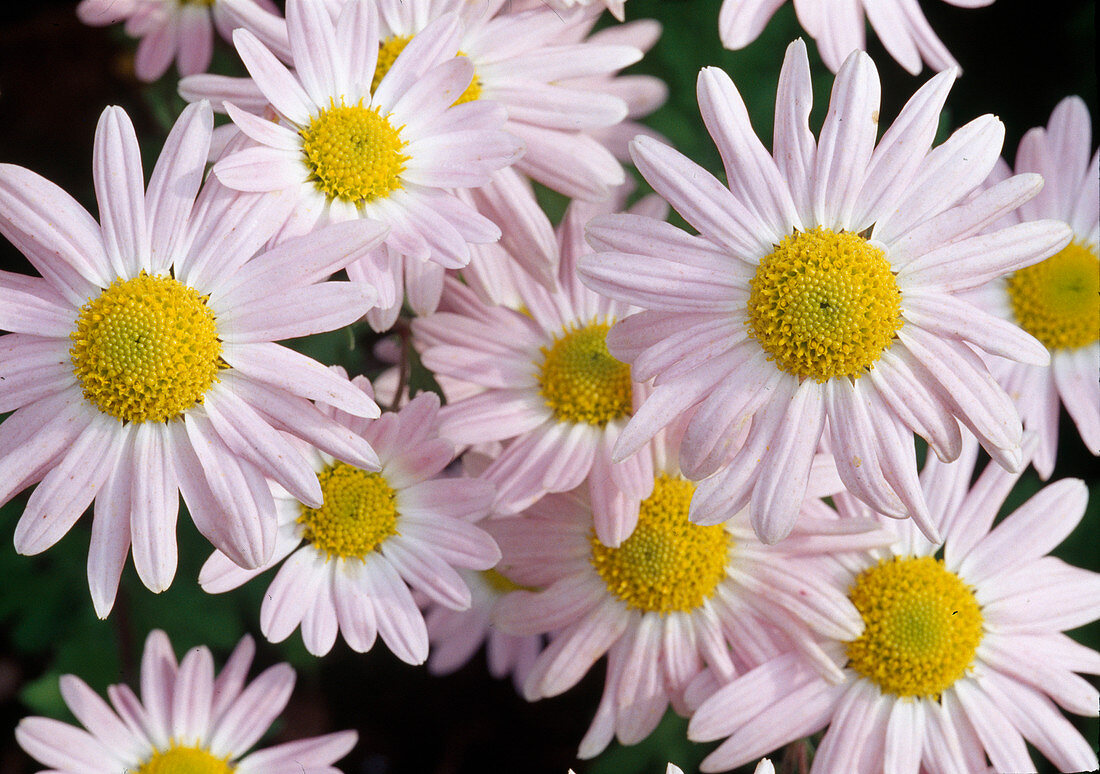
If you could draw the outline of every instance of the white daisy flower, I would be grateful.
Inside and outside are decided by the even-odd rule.
[[[1061,633],[1096,620],[1100,610],[1100,576],[1046,555],[1077,526],[1086,510],[1088,491],[1083,481],[1069,478],[1047,486],[991,529],[997,514],[1018,476],[990,464],[970,488],[978,444],[968,441],[962,460],[948,465],[932,457],[920,479],[945,539],[942,547],[929,543],[907,520],[886,523],[899,538],[889,550],[874,550],[862,560],[838,565],[829,584],[846,593],[859,611],[865,628],[858,638],[837,640],[830,648],[846,679],[829,684],[799,654],[783,654],[724,685],[699,705],[689,725],[689,738],[700,742],[729,737],[703,762],[702,771],[723,771],[741,765],[770,750],[828,727],[814,757],[812,772],[986,772],[987,760],[997,772],[1035,772],[1025,739],[1063,772],[1095,771],[1099,763],[1094,749],[1057,709],[1096,718],[1100,699],[1096,689],[1076,673],[1100,674],[1100,655]],[[869,509],[843,494],[835,498],[842,515],[868,515]]]
[[[851,0],[841,3],[823,3],[818,0],[793,0],[800,26],[816,41],[822,60],[835,73],[853,50],[866,50],[865,28],[868,21],[889,54],[910,73],[915,75],[922,70],[922,60],[938,71],[957,67],[957,63],[932,29],[916,0]],[[726,48],[736,50],[748,45],[758,37],[773,14],[786,0],[724,0],[719,13],[718,27],[722,43]],[[952,5],[969,8],[990,5],[995,0],[944,0]]]
[[[198,530],[238,563],[253,567],[267,560],[275,546],[274,504],[263,478],[266,474],[307,502],[320,505],[321,492],[309,463],[278,430],[285,430],[352,464],[376,468],[378,458],[367,444],[313,407],[312,398],[361,416],[377,416],[378,406],[367,396],[314,361],[272,342],[347,326],[377,302],[374,289],[361,283],[321,282],[380,242],[386,228],[371,222],[344,224],[256,255],[281,221],[280,203],[237,194],[211,181],[198,196],[211,135],[212,113],[208,102],[187,107],[171,132],[145,191],[138,142],[127,114],[115,106],[103,111],[95,137],[93,173],[101,220],[99,224],[72,197],[28,169],[0,165],[0,232],[25,254],[43,278],[0,272],[0,329],[11,333],[0,337],[0,412],[15,411],[0,427],[0,504],[37,481],[15,533],[15,549],[28,555],[44,551],[61,538],[95,499],[88,565],[89,586],[98,615],[108,615],[131,543],[137,575],[154,592],[169,587],[176,569],[175,525],[181,493]]]
[[[595,717],[578,750],[583,759],[599,754],[615,736],[624,744],[636,744],[651,732],[670,705],[686,714],[684,690],[704,667],[724,681],[792,647],[801,650],[834,680],[843,675],[817,643],[821,636],[851,638],[863,630],[856,608],[829,582],[819,558],[835,552],[859,552],[892,539],[869,518],[839,519],[816,499],[808,500],[797,532],[779,547],[764,546],[755,538],[744,511],[719,525],[701,526],[688,522],[688,506],[696,485],[679,474],[673,443],[661,437],[642,453],[652,457],[653,490],[638,509],[636,530],[616,548],[602,544],[593,527],[593,509],[584,492],[548,495],[518,518],[496,520],[493,528],[504,555],[498,569],[513,582],[539,590],[513,591],[498,602],[492,620],[503,631],[519,635],[550,634],[550,644],[538,657],[525,682],[524,694],[529,701],[557,695],[576,684],[603,654],[609,656],[605,689]],[[813,472],[814,495],[832,493],[840,484],[824,455]]]
[[[1053,472],[1058,443],[1059,404],[1065,406],[1087,448],[1095,455],[1100,454],[1100,288],[1100,214],[1100,175],[1097,151],[1090,152],[1091,124],[1087,107],[1080,98],[1070,97],[1058,103],[1046,128],[1032,128],[1021,141],[1016,160],[1016,171],[1042,173],[1046,184],[1040,194],[1009,216],[1010,222],[1024,222],[1040,218],[1056,218],[1067,222],[1073,230],[1073,241],[1057,254],[976,292],[989,307],[1035,336],[1052,352],[1049,368],[995,359],[992,368],[1018,406],[1026,428],[1037,433],[1040,442],[1033,463],[1044,480]],[[990,184],[1011,174],[1005,165],[997,169]]]
[[[1068,244],[1070,233],[1065,224],[1043,220],[979,234],[987,225],[1037,193],[1042,182],[1038,175],[1018,175],[984,192],[974,193],[998,158],[1004,128],[993,115],[977,118],[930,151],[953,73],[940,73],[916,92],[878,143],[879,80],[871,58],[857,51],[841,67],[818,143],[808,129],[812,90],[805,44],[798,40],[790,45],[781,71],[772,155],[756,138],[737,89],[723,71],[706,67],[699,76],[700,110],[724,160],[728,186],[672,149],[643,136],[631,145],[639,171],[700,234],[696,237],[668,224],[629,215],[604,216],[588,224],[588,239],[598,253],[581,258],[578,271],[589,288],[645,310],[617,324],[607,337],[610,353],[631,364],[634,380],[654,380],[655,388],[619,436],[614,459],[625,459],[670,420],[695,407],[680,453],[686,475],[702,480],[692,505],[694,521],[711,524],[749,503],[756,532],[767,542],[780,541],[794,524],[812,456],[825,436],[847,489],[885,515],[914,518],[930,539],[938,537],[918,483],[912,433],[920,434],[943,460],[955,459],[961,447],[960,422],[974,432],[998,463],[1013,470],[1021,465],[1019,415],[972,347],[1023,362],[1046,364],[1047,350],[1027,333],[963,300],[960,293],[1042,259]],[[743,446],[735,444],[749,425]]]
[[[480,479],[440,476],[454,457],[453,444],[437,436],[438,396],[422,392],[397,412],[387,412],[373,422],[339,412],[328,411],[378,452],[381,468],[377,473],[348,465],[317,451],[310,456],[325,498],[322,504],[310,506],[275,488],[280,530],[271,560],[254,570],[245,570],[217,551],[205,563],[198,580],[205,590],[214,594],[237,587],[286,559],[268,588],[261,610],[261,629],[270,642],[285,640],[300,624],[306,649],[318,656],[330,651],[339,633],[355,652],[369,651],[378,635],[403,662],[422,664],[428,655],[429,643],[424,621],[409,588],[453,610],[468,609],[473,595],[456,568],[486,570],[494,566],[501,555],[491,536],[470,522],[486,514],[492,499],[492,486]],[[361,376],[352,383],[370,396],[370,383]]]
[[[286,706],[295,684],[294,670],[286,663],[274,665],[245,685],[255,648],[250,636],[242,639],[217,677],[209,648],[195,646],[178,664],[166,633],[155,629],[146,640],[141,667],[141,698],[124,683],[108,687],[109,705],[75,674],[60,677],[61,697],[86,730],[46,717],[23,718],[14,732],[17,741],[25,751],[56,774],[184,774],[271,774],[278,772],[339,773],[333,765],[354,747],[358,735],[352,730],[287,742],[249,753]]]
[[[523,153],[522,141],[501,130],[505,117],[499,105],[476,98],[472,64],[464,57],[456,57],[461,33],[456,15],[443,16],[409,43],[404,55],[387,60],[388,50],[380,47],[378,19],[374,4],[363,0],[347,1],[335,23],[320,3],[289,0],[285,25],[293,73],[248,29],[235,30],[234,43],[256,86],[275,112],[275,120],[259,117],[228,102],[224,105],[237,127],[256,144],[228,151],[214,166],[214,174],[230,188],[292,198],[296,204],[281,237],[305,233],[323,223],[372,218],[391,227],[383,249],[350,268],[352,278],[367,279],[379,285],[384,311],[370,321],[377,327],[388,327],[400,309],[402,272],[430,260],[445,268],[460,268],[470,261],[469,243],[493,242],[501,236],[498,227],[452,193],[452,189],[483,185],[493,172],[514,162]]]

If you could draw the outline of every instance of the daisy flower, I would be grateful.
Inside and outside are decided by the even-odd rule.
[[[610,356],[604,340],[611,325],[631,312],[631,307],[599,295],[581,285],[574,271],[576,254],[583,249],[582,226],[594,212],[606,212],[608,207],[574,201],[557,232],[561,258],[560,289],[553,292],[517,273],[512,278],[523,301],[523,311],[482,305],[466,293],[469,311],[443,312],[413,321],[414,340],[424,365],[450,385],[449,404],[441,410],[441,434],[461,445],[511,441],[483,474],[498,487],[493,510],[504,515],[518,513],[548,492],[568,492],[589,479],[598,516],[597,529],[604,541],[615,546],[631,532],[638,502],[648,494],[649,469],[641,456],[614,467],[610,452],[644,388],[631,380],[629,366]],[[470,383],[465,399],[453,400],[458,380]]]
[[[831,685],[798,654],[783,654],[734,679],[701,703],[689,723],[689,738],[700,742],[728,737],[703,763],[702,771],[723,771],[745,763],[765,752],[829,726],[816,752],[811,772],[985,772],[987,760],[998,773],[1035,771],[1025,740],[1064,772],[1094,771],[1099,763],[1093,748],[1056,708],[1096,718],[1100,694],[1077,673],[1100,674],[1100,655],[1061,633],[1095,620],[1100,612],[1100,575],[1071,566],[1047,554],[1078,525],[1086,509],[1088,490],[1082,480],[1066,479],[1045,487],[991,530],[997,514],[1018,476],[989,464],[971,489],[977,444],[968,442],[962,458],[949,466],[930,458],[920,480],[945,537],[942,548],[929,542],[907,521],[889,521],[897,542],[837,568],[830,583],[847,594],[862,618],[864,632],[857,638],[840,638],[830,648],[846,679]],[[835,498],[842,515],[868,515],[869,509],[843,494]]]
[[[1100,453],[1100,292],[1100,215],[1100,175],[1097,151],[1089,158],[1091,129],[1088,109],[1079,97],[1064,99],[1055,109],[1046,128],[1034,128],[1024,135],[1017,153],[1016,171],[1042,173],[1046,184],[1038,196],[1009,216],[1013,223],[1047,217],[1066,221],[1073,230],[1073,241],[1060,252],[1040,263],[1020,270],[980,292],[989,306],[1033,335],[1052,351],[1049,369],[996,359],[992,368],[1018,406],[1026,428],[1037,433],[1040,442],[1033,463],[1044,480],[1053,472],[1058,442],[1059,403],[1065,406],[1087,447],[1095,455]],[[1006,165],[997,170],[991,183],[1009,174]]]
[[[794,0],[795,11],[802,28],[817,42],[822,61],[835,73],[852,51],[866,49],[865,26],[868,21],[887,52],[910,73],[915,75],[922,70],[922,60],[939,71],[957,67],[957,63],[942,42],[935,34],[915,0],[852,0],[848,2],[823,4],[817,0]],[[724,0],[719,13],[719,33],[724,47],[734,50],[744,48],[758,37],[775,11],[783,4],[784,0]],[[990,5],[994,0],[944,0],[954,6],[970,8]]]
[[[378,459],[368,444],[312,407],[312,398],[361,416],[378,416],[373,400],[316,362],[273,342],[348,326],[376,302],[374,288],[358,283],[322,281],[381,241],[386,229],[372,222],[345,224],[256,255],[281,221],[280,203],[237,194],[211,181],[197,197],[210,140],[212,113],[208,102],[188,106],[172,129],[145,191],[138,143],[129,117],[117,106],[104,110],[95,135],[93,173],[101,223],[58,187],[24,168],[0,164],[0,232],[27,256],[42,278],[0,271],[0,330],[11,332],[0,338],[0,412],[14,412],[0,427],[0,505],[38,481],[15,531],[15,549],[28,555],[44,551],[61,538],[95,499],[88,565],[89,586],[97,613],[104,618],[112,606],[122,567],[132,545],[135,568],[144,585],[157,592],[170,586],[176,567],[175,527],[180,492],[199,531],[240,565],[257,566],[270,556],[275,544],[274,504],[263,478],[269,476],[304,500],[319,506],[322,492],[307,461],[277,430],[285,430],[352,464],[376,468]]]
[[[228,41],[232,32],[232,20],[226,13],[224,0],[82,0],[76,10],[79,20],[91,26],[105,26],[124,21],[126,34],[139,39],[134,64],[137,79],[147,82],[155,81],[165,73],[174,59],[181,77],[205,72],[212,60],[215,28]],[[258,6],[275,10],[269,0],[245,0]]]
[[[486,514],[492,498],[492,486],[478,479],[440,476],[454,457],[453,445],[437,436],[438,396],[422,392],[397,412],[387,412],[375,421],[327,410],[377,451],[382,469],[376,472],[359,469],[317,451],[310,456],[325,499],[319,506],[308,506],[274,486],[280,527],[272,560],[251,571],[242,568],[217,551],[205,563],[198,581],[207,592],[218,593],[234,588],[285,560],[267,590],[261,610],[261,629],[270,642],[281,642],[300,625],[305,646],[314,655],[325,655],[332,647],[339,632],[354,651],[368,652],[379,635],[393,653],[409,664],[422,664],[428,655],[429,643],[424,621],[409,587],[448,608],[460,610],[470,607],[473,594],[455,568],[486,570],[494,566],[501,555],[491,536],[470,522]],[[367,379],[357,376],[352,383],[369,397],[373,394]]]
[[[660,427],[695,406],[681,452],[684,472],[700,482],[692,520],[711,524],[749,503],[756,532],[769,544],[783,538],[795,522],[811,458],[825,436],[846,487],[882,514],[914,517],[929,538],[938,536],[918,484],[912,433],[924,437],[942,460],[959,456],[962,422],[1000,464],[1013,469],[1020,466],[1020,416],[972,348],[1042,366],[1050,356],[1034,337],[962,299],[960,293],[1047,257],[1066,245],[1071,235],[1065,224],[1041,220],[979,234],[988,224],[1036,194],[1043,182],[1037,174],[1015,176],[984,192],[975,192],[998,159],[1004,126],[994,116],[979,117],[929,151],[954,73],[937,74],[912,97],[878,143],[879,79],[868,55],[853,53],[837,75],[819,142],[807,128],[812,94],[805,44],[798,40],[789,46],[780,76],[773,155],[756,138],[737,89],[723,71],[706,67],[699,76],[700,112],[723,157],[728,186],[669,147],[642,136],[631,145],[640,172],[700,235],[690,235],[671,225],[630,215],[596,217],[588,227],[588,242],[599,252],[581,258],[578,271],[589,288],[645,310],[618,323],[606,339],[611,355],[631,364],[635,381],[653,380],[655,388],[619,436],[613,459],[625,459]],[[728,465],[728,451],[747,424],[748,436]],[[738,474],[746,466],[759,472],[752,478]]]
[[[494,171],[513,163],[522,153],[522,142],[501,129],[505,116],[499,105],[464,95],[471,87],[473,69],[468,59],[456,56],[461,32],[455,15],[444,16],[407,44],[409,48],[390,62],[380,44],[377,12],[373,2],[349,0],[335,22],[318,2],[289,0],[286,27],[293,73],[250,30],[237,29],[233,41],[253,80],[274,111],[275,120],[259,117],[228,102],[224,105],[234,123],[255,144],[228,152],[214,165],[214,174],[229,188],[291,198],[296,205],[280,238],[305,233],[325,223],[371,218],[391,227],[384,248],[349,268],[352,277],[377,283],[390,324],[400,308],[403,256],[414,262],[434,261],[444,268],[459,268],[470,260],[469,244],[497,241],[500,229],[453,194],[451,189],[483,185]]]
[[[457,13],[461,21],[460,39],[454,47],[473,63],[473,79],[462,98],[478,102],[492,101],[505,108],[508,119],[503,128],[522,140],[527,150],[514,166],[535,180],[570,197],[591,200],[607,199],[625,180],[623,166],[590,132],[614,126],[626,118],[629,108],[622,96],[612,90],[591,87],[590,79],[614,80],[619,70],[642,59],[642,51],[630,44],[585,38],[597,17],[583,8],[567,14],[542,4],[513,14],[510,0],[410,2],[404,0],[381,0],[377,3],[382,47],[378,57],[379,72],[398,60],[409,42],[442,17]],[[254,31],[274,52],[285,47],[284,32],[271,16],[240,0],[230,2],[242,26]],[[331,14],[342,13],[351,0],[328,0]]]
[[[146,640],[141,667],[141,698],[124,683],[108,687],[109,705],[78,677],[70,674],[60,677],[60,693],[73,715],[87,730],[47,717],[23,718],[14,732],[17,741],[25,751],[56,774],[164,774],[168,772],[201,772],[205,774],[272,774],[279,772],[338,773],[333,765],[354,747],[358,735],[352,730],[296,740],[246,754],[258,742],[289,701],[295,681],[294,670],[286,663],[272,666],[246,685],[246,679],[255,649],[251,637],[244,636],[217,677],[211,652],[204,646],[192,648],[178,664],[167,634],[155,629]]]
[[[519,635],[550,633],[550,645],[539,655],[523,686],[528,701],[559,694],[576,684],[603,654],[609,656],[605,688],[595,717],[578,750],[583,759],[599,754],[615,736],[624,744],[637,744],[653,730],[671,703],[678,712],[686,712],[683,693],[690,681],[707,666],[724,680],[790,648],[798,648],[836,680],[843,675],[816,643],[820,636],[854,638],[863,630],[857,610],[817,567],[823,554],[859,551],[884,544],[891,538],[869,518],[839,519],[815,499],[807,501],[805,518],[783,547],[764,546],[755,538],[744,511],[719,525],[701,526],[688,522],[688,506],[696,484],[678,474],[674,443],[660,437],[645,453],[652,455],[652,493],[640,504],[635,531],[616,548],[602,544],[593,528],[593,510],[584,491],[546,496],[520,518],[499,520],[494,531],[503,552],[499,570],[514,583],[538,589],[514,591],[498,602],[492,618],[501,630]],[[836,490],[839,483],[827,457],[821,457],[813,476],[816,495]]]

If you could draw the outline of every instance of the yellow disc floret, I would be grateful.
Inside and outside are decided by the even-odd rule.
[[[588,424],[603,427],[610,421],[627,416],[632,412],[632,390],[629,366],[611,356],[606,345],[606,336],[611,324],[592,322],[586,326],[565,331],[552,345],[541,349],[544,359],[539,367],[538,380],[541,395],[558,420]]]
[[[142,274],[130,279],[118,279],[79,309],[69,355],[86,399],[104,413],[124,422],[168,421],[200,402],[217,377],[219,368],[224,366],[214,313],[207,307],[206,296],[168,276]]]
[[[309,126],[300,130],[307,165],[312,172],[311,179],[328,197],[358,203],[386,197],[401,187],[401,176],[410,157],[403,153],[407,143],[401,138],[400,127],[395,128],[377,107],[364,107],[361,102],[351,106],[330,100],[330,105],[311,120]]]
[[[677,611],[691,611],[708,599],[724,577],[732,539],[721,525],[703,526],[692,524],[688,519],[689,506],[695,487],[691,481],[661,475],[656,479],[653,493],[641,504],[637,528],[618,548],[605,547],[594,534],[590,536],[591,562],[610,592],[634,609],[662,614]]]
[[[843,375],[855,379],[871,368],[891,343],[902,322],[900,314],[900,292],[888,261],[882,251],[857,234],[818,227],[806,232],[797,232],[785,238],[760,264],[750,284],[751,291],[747,309],[749,332],[781,370],[801,378],[812,378],[820,382]]]
[[[329,557],[362,558],[380,546],[388,537],[398,534],[397,523],[396,491],[389,485],[381,473],[364,471],[341,462],[337,462],[317,475],[323,492],[323,505],[316,509],[303,506],[298,522],[303,525],[302,537]]]
[[[983,618],[972,590],[954,573],[946,569],[941,560],[926,556],[885,560],[859,574],[848,594],[866,624],[863,634],[847,646],[848,665],[862,676],[874,682],[884,694],[935,698],[961,678],[973,664],[976,650],[983,637]]]
[[[381,43],[376,67],[371,86],[371,93],[375,91],[398,57],[411,40],[412,36],[394,36]],[[481,84],[475,73],[469,85],[453,104],[461,104],[474,101],[481,97]],[[458,51],[457,56],[464,56],[463,51]]]
[[[137,769],[136,774],[231,774],[235,767],[229,764],[227,758],[218,758],[206,750],[192,747],[173,746],[163,751],[156,751],[151,758]]]
[[[1044,261],[1016,272],[1007,279],[1007,287],[1012,308],[1018,324],[1050,349],[1073,349],[1100,341],[1100,259],[1095,250],[1075,242]]]

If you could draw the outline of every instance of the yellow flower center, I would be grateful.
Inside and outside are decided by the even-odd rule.
[[[617,548],[606,547],[592,533],[590,537],[591,562],[610,592],[632,608],[662,614],[695,609],[713,594],[720,581],[725,577],[728,555],[733,544],[731,538],[721,525],[701,526],[688,521],[689,506],[695,487],[692,481],[662,475],[656,479],[653,492],[641,505],[636,530]]]
[[[1100,256],[1087,246],[1074,242],[1053,256],[1037,264],[1017,271],[1007,279],[1008,294],[1018,324],[1051,350],[1077,348],[1100,341]]]
[[[552,346],[540,348],[544,358],[540,366],[538,379],[541,396],[559,421],[583,423],[603,427],[610,421],[627,416],[632,412],[632,390],[629,366],[611,357],[606,345],[606,336],[611,324],[593,322],[584,327],[572,329],[555,338]]]
[[[959,679],[971,667],[983,633],[983,618],[972,590],[954,573],[947,570],[942,561],[931,557],[886,559],[860,573],[848,594],[865,622],[864,634],[847,645],[848,665],[862,676],[872,681],[886,694],[936,698]]]
[[[303,506],[298,522],[303,525],[303,538],[329,557],[362,558],[382,544],[388,537],[399,534],[396,527],[397,523],[396,492],[380,473],[364,471],[341,462],[337,462],[317,475],[323,492],[323,505],[316,509]]]
[[[403,153],[406,143],[400,136],[400,127],[396,128],[374,107],[363,107],[362,102],[349,106],[341,100],[339,105],[330,99],[330,107],[321,111],[300,134],[303,139],[303,151],[315,185],[330,198],[339,198],[355,204],[385,197],[401,187],[400,176],[409,157]]]
[[[372,95],[400,54],[411,40],[412,36],[394,36],[381,43],[375,72],[372,80],[371,89]],[[462,104],[479,99],[482,89],[481,84],[475,73],[469,85],[453,104]],[[464,52],[458,51],[457,56],[464,56]]]
[[[750,284],[751,291],[747,309],[750,333],[780,369],[801,379],[812,378],[820,382],[843,375],[855,379],[871,368],[889,346],[902,323],[900,315],[900,291],[883,252],[857,234],[816,227],[808,232],[797,232],[783,239],[761,262]]]
[[[206,304],[206,296],[168,276],[153,276],[144,273],[127,280],[120,278],[80,308],[69,354],[85,398],[103,412],[124,422],[168,421],[203,400],[203,396],[215,381],[220,367],[224,367],[214,314]]]
[[[153,756],[138,769],[136,774],[231,774],[235,767],[228,763],[228,759],[217,758],[205,749],[191,747],[173,746],[166,750],[154,752]]]

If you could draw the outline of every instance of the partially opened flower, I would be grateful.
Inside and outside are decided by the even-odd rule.
[[[631,364],[635,381],[653,380],[654,388],[619,436],[614,459],[625,459],[660,427],[695,407],[680,450],[684,473],[701,481],[691,509],[698,523],[713,523],[748,503],[757,533],[768,542],[780,541],[794,525],[812,457],[825,436],[847,489],[885,515],[914,518],[930,538],[938,538],[917,480],[913,433],[920,434],[945,461],[959,456],[962,422],[1001,465],[1020,466],[1020,417],[973,348],[1024,362],[1046,364],[1049,354],[1033,337],[965,300],[960,293],[1047,257],[1068,243],[1071,234],[1064,224],[1042,219],[982,234],[982,228],[1036,194],[1042,182],[1038,175],[1020,175],[976,193],[998,158],[1004,128],[993,115],[976,119],[930,150],[953,73],[941,73],[921,87],[878,141],[879,79],[868,55],[854,52],[837,75],[819,143],[807,128],[812,94],[805,44],[798,40],[789,46],[779,81],[773,154],[756,138],[740,95],[725,72],[708,67],[699,74],[699,108],[724,160],[728,187],[673,149],[641,136],[631,146],[640,172],[700,235],[691,235],[669,224],[626,214],[597,217],[588,226],[588,240],[598,253],[581,258],[578,271],[589,288],[645,310],[618,323],[606,337],[610,354]],[[748,435],[729,464],[730,450],[748,425]]]
[[[502,130],[506,114],[499,105],[471,97],[473,67],[465,57],[457,56],[460,33],[457,15],[444,16],[412,40],[396,59],[380,48],[379,21],[374,2],[348,0],[335,23],[321,4],[307,0],[290,0],[286,7],[291,71],[250,31],[238,28],[233,39],[249,73],[274,111],[275,121],[225,104],[233,123],[255,144],[227,152],[214,166],[214,173],[227,187],[293,199],[294,208],[280,238],[302,234],[327,223],[370,218],[390,226],[384,247],[349,269],[352,277],[372,280],[380,289],[383,311],[370,321],[382,330],[393,323],[403,299],[402,278],[409,269],[404,259],[420,263],[431,261],[445,268],[459,268],[470,261],[469,243],[493,242],[501,236],[498,227],[456,196],[452,189],[483,185],[492,173],[514,162],[523,152],[523,142]]]
[[[424,620],[413,598],[410,588],[453,610],[468,609],[473,595],[455,568],[488,570],[501,556],[493,538],[470,522],[486,514],[492,499],[492,486],[477,478],[440,476],[454,458],[453,444],[438,437],[437,420],[439,398],[432,393],[421,393],[400,409],[372,421],[326,409],[378,452],[381,470],[363,470],[316,451],[309,454],[325,498],[319,505],[307,505],[275,487],[280,529],[272,558],[262,568],[244,570],[218,551],[205,564],[198,579],[205,590],[214,594],[234,588],[283,561],[265,595],[261,611],[261,630],[271,642],[283,641],[300,625],[306,648],[317,656],[329,652],[339,632],[352,650],[368,652],[379,635],[394,654],[407,663],[421,664],[428,655],[429,643]],[[370,383],[358,376],[352,383],[370,396]]]
[[[592,723],[579,748],[579,757],[588,758],[600,753],[616,736],[622,744],[637,744],[653,730],[670,705],[685,713],[684,691],[691,680],[705,667],[726,680],[791,647],[804,653],[835,680],[843,676],[817,643],[820,637],[855,637],[863,629],[856,608],[828,583],[819,557],[835,553],[854,554],[886,543],[891,537],[868,518],[838,519],[815,499],[809,500],[798,532],[779,547],[764,546],[755,538],[744,510],[719,525],[703,526],[688,522],[688,505],[696,485],[679,474],[673,442],[661,436],[641,453],[651,455],[652,493],[639,505],[634,532],[616,547],[603,544],[593,526],[594,508],[583,489],[572,493],[547,495],[521,516],[492,523],[503,554],[499,571],[514,582],[530,588],[511,592],[497,603],[492,619],[501,630],[520,635],[550,634],[550,644],[537,658],[524,683],[524,695],[531,700],[557,695],[576,684],[603,654],[609,656],[604,693]],[[828,457],[821,457],[813,475],[814,495],[829,493],[840,487]]]
[[[1096,150],[1089,160],[1091,130],[1088,110],[1081,98],[1069,97],[1058,104],[1046,128],[1032,128],[1021,141],[1016,160],[1016,172],[1042,173],[1046,184],[1038,196],[1009,216],[1014,223],[1053,217],[1067,222],[1073,230],[1073,241],[1056,255],[980,290],[981,300],[1007,319],[1012,319],[1051,350],[1050,368],[1000,360],[994,362],[993,370],[1019,407],[1026,428],[1037,433],[1040,442],[1033,463],[1043,478],[1049,477],[1054,468],[1058,442],[1059,405],[1065,405],[1087,448],[1095,455],[1100,453],[1100,288],[1100,214],[1100,175]],[[994,183],[1008,174],[1007,168],[999,168],[989,183]]]
[[[140,697],[124,683],[108,687],[109,705],[76,675],[64,675],[60,681],[61,696],[84,729],[46,717],[24,717],[14,732],[17,741],[25,751],[56,774],[268,774],[294,772],[339,774],[333,766],[356,744],[357,734],[351,730],[288,742],[249,753],[286,706],[295,682],[294,670],[286,663],[272,666],[246,685],[246,679],[255,649],[250,637],[242,639],[217,677],[211,652],[205,647],[192,648],[178,664],[166,633],[155,629],[147,638],[142,660]]]
[[[949,466],[931,458],[920,478],[945,539],[942,547],[931,544],[907,520],[886,523],[898,538],[889,550],[875,549],[862,560],[838,566],[831,582],[855,603],[865,626],[859,638],[841,638],[828,647],[846,679],[830,684],[797,653],[783,654],[724,685],[699,705],[689,725],[689,737],[700,742],[728,737],[703,763],[703,771],[724,771],[828,726],[810,771],[986,772],[987,760],[997,772],[1035,772],[1025,739],[1064,772],[1094,771],[1099,763],[1094,749],[1057,709],[1096,718],[1100,694],[1077,673],[1100,674],[1100,654],[1062,634],[1100,616],[1100,576],[1046,555],[1077,526],[1085,512],[1089,492],[1081,480],[1067,479],[1048,485],[991,529],[992,523],[1018,476],[990,464],[971,488],[977,445],[969,441],[961,459]],[[834,498],[842,513],[868,515],[869,509],[843,494]]]
[[[321,282],[380,242],[386,228],[371,222],[345,224],[257,255],[283,218],[277,201],[265,203],[209,182],[197,199],[213,123],[208,102],[187,107],[171,132],[145,191],[138,143],[129,117],[117,106],[103,111],[96,133],[93,168],[100,224],[66,193],[26,168],[0,165],[0,231],[21,250],[43,277],[0,272],[0,330],[12,332],[0,338],[0,412],[15,411],[0,427],[0,504],[37,482],[14,534],[17,551],[33,555],[54,545],[95,499],[88,564],[89,585],[97,613],[104,618],[112,606],[122,568],[132,545],[135,569],[146,586],[158,592],[170,586],[176,567],[175,525],[181,492],[198,530],[240,565],[257,566],[275,549],[275,507],[263,477],[268,475],[309,503],[320,504],[322,492],[307,461],[278,430],[287,431],[350,463],[375,468],[378,460],[370,445],[318,411],[308,399],[315,399],[361,416],[377,416],[378,408],[370,398],[318,363],[272,342],[334,329],[352,323],[376,302],[375,289],[359,283]]]
[[[853,0],[841,3],[823,3],[818,0],[793,0],[800,25],[816,42],[823,62],[835,73],[852,50],[866,50],[865,27],[869,23],[890,55],[911,74],[920,73],[922,60],[938,71],[958,66],[956,61],[935,33],[915,0]],[[724,0],[719,15],[719,33],[724,46],[735,50],[745,47],[758,37],[777,8],[783,4],[784,0]],[[952,5],[969,8],[993,4],[993,0],[944,0]]]

